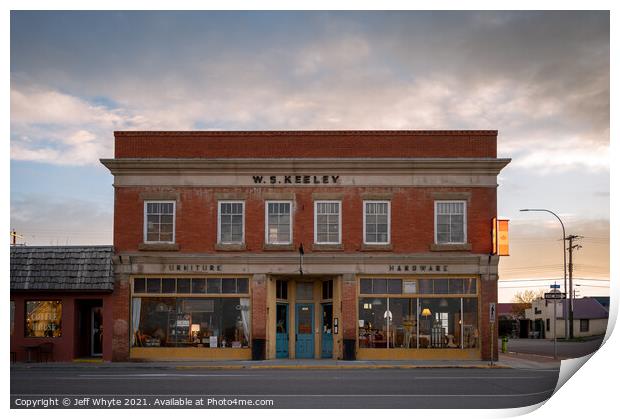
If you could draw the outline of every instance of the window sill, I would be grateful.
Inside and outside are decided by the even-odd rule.
[[[225,244],[227,243],[216,243],[215,248],[215,250],[220,251],[244,251],[247,249],[245,243],[238,243],[240,244],[231,243]]]
[[[387,243],[385,244],[362,244],[360,250],[363,251],[392,251],[393,247],[391,243]]]
[[[341,251],[344,249],[342,244],[318,244],[314,243],[312,246],[312,251]]]
[[[263,246],[263,250],[268,251],[291,251],[296,250],[294,244],[273,244],[265,243]]]
[[[179,245],[175,243],[139,243],[138,249],[142,251],[179,251]]]
[[[471,251],[472,247],[471,243],[463,243],[461,244],[431,244],[430,247],[430,251]]]

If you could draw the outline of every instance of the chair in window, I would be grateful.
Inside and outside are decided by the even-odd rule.
[[[40,343],[38,350],[38,362],[43,362],[44,358],[47,363],[50,359],[54,362],[53,351],[53,343],[51,342],[45,342],[41,344]]]

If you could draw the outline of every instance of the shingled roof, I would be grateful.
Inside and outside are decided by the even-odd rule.
[[[112,291],[114,282],[112,261],[113,251],[113,246],[13,246],[10,251],[11,259],[11,290],[58,290],[81,291]]]

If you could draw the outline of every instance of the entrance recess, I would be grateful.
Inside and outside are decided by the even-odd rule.
[[[288,334],[289,330],[288,323],[288,304],[282,304],[278,303],[276,306],[276,358],[289,358],[289,339]]]
[[[314,304],[308,303],[301,304],[296,304],[296,358],[314,358],[314,332],[313,334],[314,324],[313,316],[314,308]]]
[[[332,358],[333,352],[333,306],[330,302],[329,304],[322,304],[322,310],[323,314],[322,319],[322,333],[321,358]]]

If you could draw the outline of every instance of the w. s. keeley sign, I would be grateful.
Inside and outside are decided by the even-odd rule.
[[[271,175],[267,176],[259,175],[253,175],[252,178],[254,184],[267,184],[271,185],[284,184],[282,185],[291,184],[319,184],[324,185],[335,184],[339,184],[340,176],[336,175]]]

